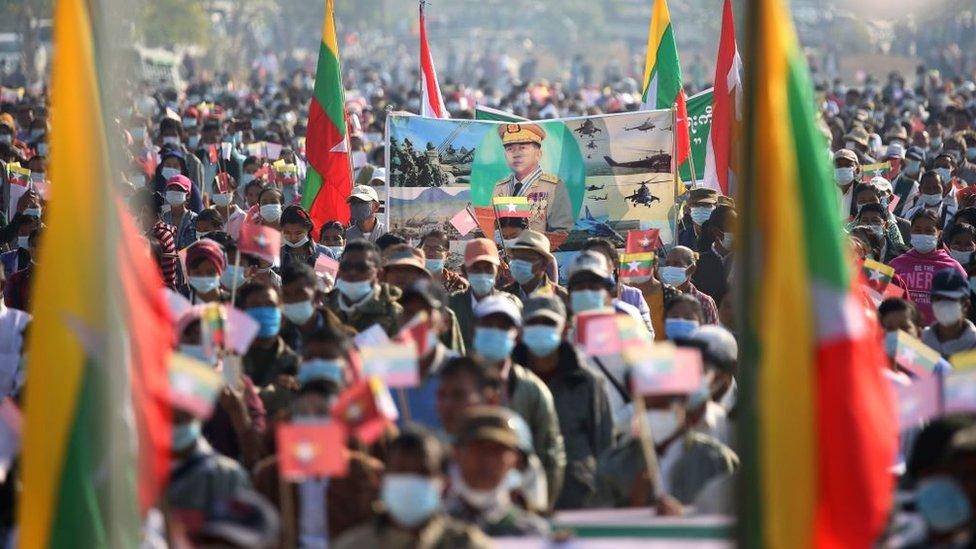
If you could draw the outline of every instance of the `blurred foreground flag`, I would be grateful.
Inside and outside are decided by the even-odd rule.
[[[799,48],[785,0],[750,0],[746,35],[751,37],[746,66],[747,141],[744,146],[746,173],[738,189],[737,204],[745,205],[737,276],[741,282],[744,317],[744,392],[740,401],[747,409],[742,427],[746,487],[739,517],[744,547],[871,547],[883,529],[892,503],[893,477],[889,470],[895,461],[898,436],[893,394],[882,372],[887,367],[877,323],[863,308],[858,269],[849,255],[846,237],[837,221],[839,205],[827,155],[828,146],[815,122],[813,89],[803,54]]]

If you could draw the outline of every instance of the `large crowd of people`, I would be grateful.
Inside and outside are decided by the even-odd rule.
[[[217,365],[203,349],[202,314],[208,304],[221,303],[245,312],[259,328],[241,361],[239,380],[223,389],[208,419],[180,410],[174,415],[171,476],[160,506],[168,531],[194,542],[272,546],[285,541],[312,547],[461,547],[490,545],[490,537],[550,535],[550,518],[559,511],[594,508],[650,507],[668,517],[736,513],[732,487],[741,463],[736,451],[738,348],[735,307],[735,199],[694,185],[684,196],[674,241],[658,249],[651,274],[638,279],[621,277],[619,249],[604,238],[589,238],[559,280],[549,239],[517,222],[464,243],[461,262],[451,261],[449,236],[435,229],[414,242],[387,230],[376,189],[385,183],[383,132],[386,108],[414,108],[420,94],[367,67],[353,68],[347,81],[351,157],[356,179],[349,201],[352,222],[315,225],[301,204],[311,74],[301,70],[281,75],[276,67],[257,67],[250,82],[198,78],[181,90],[135,83],[112,129],[122,144],[125,167],[114,175],[174,301],[185,302],[176,323],[174,351]],[[907,331],[946,358],[976,346],[976,84],[924,72],[916,82],[897,74],[853,88],[836,81],[821,85],[821,124],[833,158],[842,223],[850,233],[853,260],[871,260],[893,267],[892,292],[876,296],[878,321],[885,331]],[[31,376],[24,368],[24,334],[30,325],[32,279],[44,227],[49,110],[42,93],[0,103],[0,172],[3,176],[0,335],[0,397],[18,400]],[[281,424],[327,418],[340,394],[359,380],[359,336],[378,327],[391,338],[420,317],[430,322],[431,335],[418,359],[420,383],[392,394],[400,418],[369,442],[350,436],[348,473],[342,477],[281,486],[275,432]],[[882,541],[897,546],[969,546],[976,535],[976,416],[956,413],[903,432],[902,453],[891,468],[906,495]],[[625,362],[585,355],[575,337],[577,315],[597,310],[630,316],[647,338],[700,350],[706,374],[700,389],[635,401]],[[639,109],[637,86],[623,78],[605,87],[531,81],[474,89],[456,87],[445,99],[454,117],[470,116],[476,102],[534,119]],[[277,260],[241,252],[238,239],[247,223],[280,230],[282,246]],[[0,547],[13,534],[19,475],[15,466],[0,484]],[[14,163],[31,171],[26,191],[11,182]],[[642,445],[641,425],[650,427],[652,461]],[[322,257],[337,262],[334,275],[316,268]],[[911,375],[892,360],[890,373],[911,382]]]

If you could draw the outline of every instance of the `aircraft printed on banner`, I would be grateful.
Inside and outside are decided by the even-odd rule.
[[[594,191],[603,190],[605,189],[605,185],[598,186],[596,185],[588,185],[585,190],[589,192]]]
[[[625,242],[625,239],[609,225],[609,216],[604,216],[594,217],[591,213],[588,206],[584,206],[584,216],[575,221],[574,229],[585,231],[591,236],[604,237],[612,239],[618,242]]]
[[[655,173],[670,173],[671,169],[671,155],[662,150],[658,149],[656,154],[645,154],[643,158],[635,160],[619,162],[608,156],[603,156],[608,165],[615,168],[625,168],[646,170]],[[652,149],[649,153],[655,153]]]
[[[642,205],[650,208],[655,201],[660,202],[660,198],[652,195],[647,185],[652,182],[648,180],[640,183],[638,188],[631,195],[625,196],[625,200],[629,200],[634,206]]]
[[[640,125],[628,128],[624,128],[625,131],[637,131],[646,132],[655,129],[657,126],[653,123],[651,118],[649,118]]]
[[[606,194],[602,197],[588,197],[589,200],[596,201],[604,201],[608,200],[608,195]]]
[[[590,137],[598,133],[602,132],[602,129],[596,127],[591,119],[586,119],[580,127],[572,130],[582,136],[586,136]]]

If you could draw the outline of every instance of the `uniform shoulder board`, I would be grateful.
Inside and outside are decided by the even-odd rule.
[[[546,182],[553,183],[558,183],[561,181],[558,176],[553,174],[543,173],[539,179]]]

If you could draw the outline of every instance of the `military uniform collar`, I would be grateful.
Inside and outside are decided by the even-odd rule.
[[[513,172],[510,190],[514,190],[515,184],[520,183],[523,185],[517,194],[513,192],[513,195],[520,196],[525,195],[527,190],[542,174],[542,169],[540,164],[539,166],[529,174],[528,174],[524,180],[519,180],[517,176]]]

